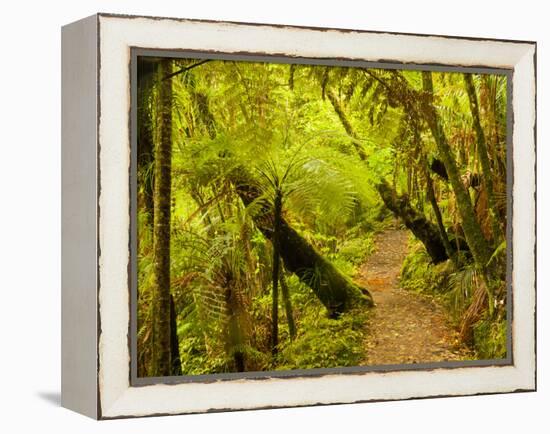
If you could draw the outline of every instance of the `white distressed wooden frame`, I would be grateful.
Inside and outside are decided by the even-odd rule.
[[[532,42],[507,41],[321,29],[122,16],[99,14],[64,27],[62,34],[63,73],[62,146],[63,151],[62,260],[62,405],[97,419],[166,414],[402,399],[536,390],[535,290],[535,162],[536,45]],[[253,54],[330,59],[341,58],[380,62],[388,61],[426,65],[453,65],[513,69],[513,75],[513,221],[512,321],[513,363],[507,366],[466,367],[417,371],[371,372],[285,379],[277,378],[258,380],[244,378],[212,382],[130,386],[128,266],[129,262],[130,68],[131,47],[171,50]]]

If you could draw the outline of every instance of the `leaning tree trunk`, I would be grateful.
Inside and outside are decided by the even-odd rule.
[[[489,261],[491,254],[488,244],[484,237],[480,226],[476,219],[475,213],[467,190],[464,188],[457,165],[453,157],[451,148],[444,133],[441,123],[433,102],[433,84],[431,72],[425,71],[422,72],[423,82],[423,88],[426,94],[427,102],[424,107],[426,114],[426,119],[435,141],[456,197],[457,205],[462,222],[465,237],[476,263],[479,269],[483,269]]]
[[[172,374],[171,351],[170,309],[170,230],[171,208],[171,137],[172,121],[171,117],[172,101],[172,89],[171,80],[162,80],[164,76],[171,72],[171,60],[161,60],[159,65],[158,102],[159,111],[156,128],[154,170],[154,194],[153,261],[154,278],[152,292],[152,350],[151,365],[149,371],[149,376],[168,376]]]
[[[473,79],[471,74],[464,74],[464,79],[470,105],[470,109],[472,116],[474,129],[477,141],[477,148],[479,157],[483,171],[483,176],[482,178],[486,188],[489,205],[489,211],[494,241],[503,236],[501,226],[498,220],[498,214],[494,195],[493,178],[487,147],[485,136],[480,120],[479,107]]]
[[[420,212],[413,208],[406,196],[399,196],[384,180],[377,185],[377,189],[385,205],[389,209],[404,222],[405,226],[423,243],[434,264],[442,262],[448,259],[448,255],[438,229],[435,225],[424,217]]]
[[[435,141],[456,197],[457,207],[462,221],[462,225],[465,237],[473,257],[476,268],[481,271],[481,275],[485,284],[489,301],[488,305],[490,314],[493,314],[493,297],[494,285],[487,273],[487,265],[491,256],[491,251],[478,222],[475,213],[468,191],[464,186],[461,179],[458,168],[452,154],[451,148],[448,142],[433,102],[433,84],[431,72],[427,71],[422,71],[423,83],[423,88],[427,97],[424,109],[426,113],[426,119]]]
[[[285,219],[281,218],[279,230],[280,255],[288,271],[296,274],[300,281],[309,286],[327,309],[331,317],[335,317],[347,310],[360,304],[364,304],[370,307],[374,305],[372,297],[368,290],[357,285],[344,275],[330,262],[317,252],[315,248],[287,223]],[[261,196],[260,192],[255,188],[247,175],[243,167],[231,174],[232,180],[236,187],[237,192],[246,207]],[[256,225],[266,238],[272,241],[273,233],[273,213],[268,209],[263,209],[253,216]]]
[[[424,244],[429,255],[434,263],[438,263],[443,261],[450,257],[446,250],[445,243],[437,233],[437,229],[422,214],[415,210],[405,198],[396,196],[397,194],[385,181],[381,181],[377,188],[384,203],[394,214],[404,222],[406,227]],[[344,111],[334,91],[330,90],[327,95],[332,105],[334,110],[348,135],[350,136],[353,145],[360,159],[364,162],[367,157],[364,150],[358,141],[358,137]]]
[[[442,243],[443,243],[447,256],[453,260],[454,264],[458,266],[458,261],[455,254],[456,250],[452,246],[449,240],[443,221],[443,217],[436,199],[434,187],[432,178],[426,166],[425,170],[427,193],[427,198],[431,205],[434,212]]]
[[[280,255],[287,267],[288,271],[297,275],[300,280],[311,288],[332,317],[336,317],[341,313],[360,303],[370,306],[374,305],[372,297],[368,290],[355,284],[340,272],[328,261],[324,258],[281,217],[280,234]],[[229,175],[229,179],[236,187],[237,192],[246,207],[260,196],[260,192],[255,189],[245,168],[241,167],[236,169]],[[207,97],[201,97],[196,101],[200,106],[201,117],[211,137],[216,137],[216,127],[214,117],[210,111]],[[255,223],[262,233],[271,241],[273,233],[272,214],[268,209],[254,217]]]
[[[332,105],[334,110],[336,113],[346,132],[350,138],[353,145],[361,160],[366,161],[367,156],[364,150],[359,141],[359,139],[347,117],[341,104],[335,92],[331,88],[327,93],[328,98]]]

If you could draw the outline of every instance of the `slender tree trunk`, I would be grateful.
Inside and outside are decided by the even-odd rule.
[[[152,334],[153,338],[152,357],[149,376],[170,376],[172,371],[171,354],[170,311],[170,230],[171,208],[171,128],[172,89],[171,80],[161,80],[159,81],[158,100],[159,113],[157,123],[155,150],[154,173],[155,178],[154,187],[154,226],[153,230],[154,278],[152,293]],[[159,65],[159,76],[163,77],[171,72],[171,60],[162,60]]]
[[[468,192],[463,186],[457,165],[453,157],[451,148],[444,133],[440,120],[433,103],[433,84],[431,72],[425,70],[422,74],[423,78],[423,87],[427,97],[427,103],[425,107],[427,122],[434,138],[457,200],[457,207],[462,220],[465,237],[477,265],[479,269],[484,269],[490,258],[491,252],[482,232],[479,224],[476,219],[475,214]]]
[[[292,302],[291,301],[289,289],[285,279],[283,267],[281,267],[279,279],[281,285],[281,289],[285,312],[289,329],[289,333],[291,340],[294,340],[296,336],[296,327],[293,314]]]
[[[439,207],[436,199],[434,187],[432,179],[426,167],[425,171],[427,186],[427,192],[426,192],[428,200],[430,203],[434,212],[436,219],[437,225],[439,229],[441,240],[444,246],[447,256],[453,260],[454,264],[458,266],[458,262],[455,255],[456,251],[451,245],[443,222],[443,218]]]
[[[296,64],[291,64],[289,70],[289,76],[288,83],[290,90],[294,91],[294,79],[296,68]]]
[[[276,356],[278,349],[278,284],[280,273],[280,228],[281,224],[282,202],[281,193],[277,192],[275,197],[273,209],[273,215],[274,227],[272,239],[273,249],[272,283],[272,321],[271,346],[272,354]]]
[[[171,345],[170,343],[171,351],[171,362],[172,368],[171,375],[182,375],[181,356],[180,356],[178,336],[177,333],[177,322],[175,306],[174,299],[172,295],[170,295],[170,333]]]
[[[153,62],[144,58],[138,58],[138,100],[137,104],[138,108],[137,155],[140,179],[140,183],[143,187],[143,197],[145,210],[147,214],[147,219],[148,227],[152,229],[154,221],[154,210],[153,187],[154,179],[151,167],[154,161],[153,121],[149,107],[149,101],[157,68],[158,62]]]
[[[327,93],[328,98],[332,105],[337,115],[349,137],[350,137],[353,145],[361,160],[366,160],[367,156],[364,150],[359,141],[359,139],[347,117],[341,104],[337,96],[331,88]]]
[[[480,120],[479,107],[473,79],[471,74],[463,74],[470,105],[470,109],[472,116],[474,129],[476,136],[478,153],[483,171],[483,180],[487,193],[489,205],[489,210],[494,240],[500,239],[503,235],[501,226],[497,216],[498,216],[494,195],[493,179],[491,165],[489,159],[485,135]]]

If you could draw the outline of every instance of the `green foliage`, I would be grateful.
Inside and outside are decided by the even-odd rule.
[[[190,375],[236,371],[242,358],[245,370],[298,369],[357,365],[364,357],[367,312],[356,308],[333,320],[309,287],[293,275],[286,276],[298,336],[291,340],[281,299],[279,353],[273,358],[270,350],[273,248],[269,231],[269,213],[278,195],[282,198],[282,218],[349,280],[354,278],[373,250],[374,233],[394,224],[394,218],[381,201],[375,186],[382,178],[410,200],[411,204],[430,219],[434,214],[426,200],[426,161],[439,155],[426,123],[421,72],[230,61],[208,61],[172,78],[172,154],[171,291],[177,312],[177,331],[183,374]],[[450,260],[434,266],[419,242],[413,242],[402,268],[401,284],[406,289],[435,295],[446,304],[457,325],[470,305],[482,277],[465,255],[456,271]],[[142,374],[150,356],[151,292],[154,265],[151,213],[146,201],[153,182],[154,146],[138,155],[138,366]],[[481,173],[462,74],[435,73],[434,78],[434,101],[460,170]],[[506,212],[506,77],[488,74],[473,76],[491,159],[497,209]],[[499,356],[505,351],[503,309],[498,309],[494,316],[482,315],[474,326],[474,346],[480,357]],[[138,110],[140,133],[157,134],[154,120],[162,108],[155,106],[159,83],[141,77],[140,104]],[[469,191],[493,253],[489,264],[499,280],[505,267],[506,244],[486,227],[485,209],[477,191]],[[444,179],[436,178],[433,187],[445,223],[462,239],[456,198]],[[246,172],[248,184],[258,195],[246,206],[236,187],[241,172]],[[174,59],[174,70],[198,64],[196,59]],[[319,279],[319,269],[310,269],[311,279]]]
[[[402,268],[400,284],[403,288],[418,292],[423,292],[435,294],[440,294],[445,291],[445,287],[452,265],[450,261],[446,261],[436,265],[432,265],[430,257],[421,243],[415,240],[412,244],[410,252],[405,259]]]
[[[313,314],[302,319],[300,332],[296,340],[290,341],[282,348],[277,369],[285,370],[292,369],[302,369],[353,366],[357,366],[364,355],[364,344],[365,322],[368,316],[364,311],[356,312],[350,311],[337,320],[330,319]]]
[[[507,322],[505,318],[493,321],[488,318],[485,318],[478,322],[474,328],[474,348],[480,359],[496,359],[505,358],[507,354]]]
[[[368,233],[361,237],[347,239],[340,243],[338,250],[338,256],[342,259],[356,266],[363,264],[372,252],[374,247],[372,235]]]
[[[465,262],[460,269],[456,269],[450,260],[437,265],[431,264],[429,256],[418,242],[414,242],[413,247],[404,261],[401,276],[401,286],[407,289],[434,296],[444,303],[455,325],[459,327],[468,310],[473,304],[476,290],[485,291],[480,275],[472,263]],[[507,334],[507,323],[504,309],[500,308],[491,316],[487,311],[473,325],[473,333],[472,346],[479,359],[498,359],[506,356]]]
[[[357,365],[364,356],[363,342],[365,337],[366,329],[365,325],[368,317],[368,311],[361,309],[349,311],[343,314],[336,320],[328,318],[323,312],[323,308],[317,300],[311,298],[308,289],[295,278],[289,278],[288,282],[294,306],[299,306],[300,310],[296,312],[296,317],[298,334],[295,340],[284,339],[289,336],[286,328],[282,330],[283,338],[275,365],[272,365],[272,369],[297,369],[320,368]]]

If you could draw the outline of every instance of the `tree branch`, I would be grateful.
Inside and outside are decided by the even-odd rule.
[[[205,59],[189,66],[180,69],[176,71],[169,74],[162,78],[162,81],[167,80],[174,77],[175,76],[188,71],[194,68],[202,65],[206,63],[211,61],[211,59]]]

